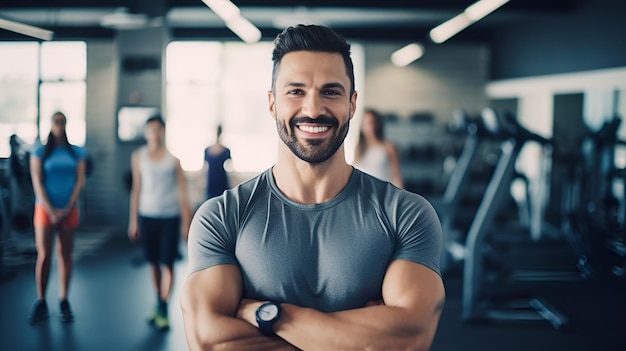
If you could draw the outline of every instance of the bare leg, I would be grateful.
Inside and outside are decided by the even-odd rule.
[[[165,265],[162,269],[161,286],[160,295],[161,301],[165,302],[169,301],[169,298],[172,290],[173,284],[174,275],[173,270],[173,265]]]
[[[37,298],[40,300],[45,300],[47,285],[49,277],[52,253],[53,231],[52,227],[34,227],[35,237],[35,241],[37,253],[37,258],[35,271],[36,279]]]
[[[160,267],[158,263],[151,263],[150,266],[151,266],[152,276],[153,283],[158,296],[160,297],[161,295],[161,286],[162,272]]]
[[[74,236],[75,229],[61,229],[57,238],[57,258],[59,282],[59,300],[65,300],[67,297],[73,265],[72,259]]]

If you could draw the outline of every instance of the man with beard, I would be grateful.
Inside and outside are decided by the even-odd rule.
[[[274,41],[272,87],[268,94],[270,115],[275,119],[280,140],[276,164],[258,176],[204,203],[197,212],[190,227],[189,246],[190,271],[181,299],[187,341],[190,350],[217,349],[289,350],[302,349],[340,350],[345,349],[407,349],[428,350],[434,338],[445,295],[438,264],[441,244],[441,226],[433,208],[423,197],[400,189],[357,170],[346,162],[343,143],[356,107],[354,76],[349,44],[331,29],[315,25],[298,25],[284,30]]]

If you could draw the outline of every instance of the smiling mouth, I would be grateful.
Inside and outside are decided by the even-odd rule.
[[[316,134],[323,133],[329,130],[331,128],[328,126],[312,126],[300,125],[296,127],[302,131],[307,133]]]

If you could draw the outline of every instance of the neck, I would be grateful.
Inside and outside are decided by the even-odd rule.
[[[152,152],[156,152],[160,151],[164,149],[163,144],[159,143],[148,143],[147,146],[148,150]]]
[[[291,153],[283,153],[284,156],[279,158],[272,171],[276,183],[278,187],[288,198],[299,203],[306,204],[314,204],[328,201],[338,195],[347,184],[352,173],[352,167],[345,162],[343,146],[330,159],[322,163],[316,164],[311,164],[301,160]]]

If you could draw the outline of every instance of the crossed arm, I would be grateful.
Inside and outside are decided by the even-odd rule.
[[[185,285],[181,302],[188,345],[191,351],[212,349],[255,350],[330,350],[355,349],[378,350],[428,350],[434,339],[445,296],[443,284],[439,275],[425,266],[401,260],[391,263],[385,276],[382,289],[384,303],[373,303],[361,308],[331,313],[326,313],[289,304],[281,304],[283,310],[279,320],[273,327],[278,336],[273,338],[262,335],[257,328],[254,313],[262,301],[240,299],[242,288],[241,274],[238,267],[230,265],[216,266],[191,274]]]

